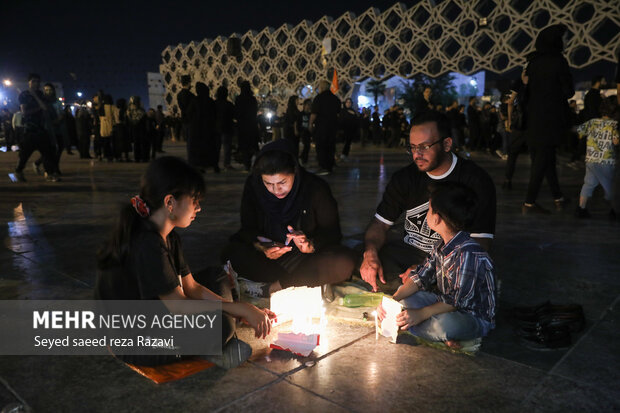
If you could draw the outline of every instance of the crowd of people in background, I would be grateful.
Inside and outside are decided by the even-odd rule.
[[[597,119],[615,120],[618,111],[605,100],[600,89],[607,83],[603,76],[595,76],[584,99],[584,108],[579,112],[575,100],[568,100],[574,93],[572,78],[556,39],[562,34],[550,30],[537,41],[538,57],[533,57],[519,79],[495,103],[472,95],[465,106],[457,100],[445,104],[434,100],[431,86],[422,86],[419,101],[410,109],[395,103],[381,114],[377,105],[359,108],[350,97],[343,102],[330,91],[330,82],[319,81],[318,94],[312,99],[291,95],[284,110],[269,108],[257,100],[247,80],[240,85],[241,93],[233,99],[226,85],[222,84],[214,92],[203,82],[192,83],[190,75],[181,77],[182,88],[177,97],[179,113],[165,113],[162,106],[146,110],[138,96],[116,99],[101,90],[88,103],[65,106],[58,100],[53,84],[46,83],[41,90],[40,76],[33,74],[28,77],[29,88],[19,95],[20,110],[12,113],[4,107],[0,112],[0,128],[8,150],[19,148],[19,162],[11,178],[18,182],[26,181],[24,171],[33,152],[38,151],[40,155],[31,161],[34,172],[53,182],[60,180],[62,154],[73,155],[76,148],[79,158],[111,162],[148,162],[162,152],[164,139],[186,141],[188,163],[203,172],[211,168],[216,173],[238,169],[248,172],[260,147],[269,141],[283,138],[291,141],[301,166],[308,165],[311,148],[315,148],[319,175],[330,175],[338,163],[348,161],[352,143],[381,145],[388,147],[407,147],[411,119],[428,111],[442,112],[449,118],[454,151],[467,159],[472,152],[485,152],[506,161],[503,190],[511,190],[518,155],[529,151],[532,161],[532,171],[522,213],[549,213],[535,202],[543,179],[547,179],[557,208],[561,210],[567,201],[560,189],[556,169],[556,149],[567,157],[567,166],[577,169],[591,166],[595,144],[592,138]],[[607,197],[611,197],[610,178],[601,178]],[[583,201],[575,213],[579,217],[589,216]],[[605,163],[613,162],[613,151],[611,145],[605,155]],[[336,154],[336,141],[343,144],[340,153]],[[555,82],[551,82],[545,71],[553,74]],[[592,196],[588,188],[580,197]],[[242,167],[233,167],[233,159]],[[592,182],[593,171],[587,177]]]

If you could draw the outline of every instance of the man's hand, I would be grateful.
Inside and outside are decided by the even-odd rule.
[[[360,267],[360,272],[363,280],[371,285],[374,293],[378,290],[377,285],[377,274],[380,280],[384,285],[386,282],[384,278],[383,269],[376,250],[370,249],[364,252],[364,256],[363,261]]]
[[[289,233],[286,237],[286,244],[289,244],[292,239],[300,252],[305,253],[312,253],[315,251],[314,247],[312,243],[303,232],[298,230],[294,230],[292,226],[289,225],[288,228]]]
[[[424,308],[420,309],[406,309],[397,315],[396,320],[397,325],[402,329],[400,330],[406,330],[411,327],[420,324],[428,318],[425,314]]]

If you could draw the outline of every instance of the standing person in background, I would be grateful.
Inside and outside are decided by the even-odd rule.
[[[71,148],[75,146],[77,149],[77,137],[76,122],[75,118],[72,113],[70,105],[64,108],[65,116],[65,120],[67,132],[67,136],[68,148],[67,153],[73,154]]]
[[[221,86],[217,89],[215,102],[216,110],[216,132],[219,136],[219,141],[223,147],[224,153],[224,160],[223,165],[225,170],[228,171],[235,170],[231,165],[232,142],[234,133],[234,114],[235,109],[233,104],[228,99],[228,90],[225,86]]]
[[[382,130],[381,119],[378,106],[374,106],[374,109],[371,116],[371,130],[373,143],[376,145],[380,144],[382,140]]]
[[[11,121],[11,125],[15,135],[15,143],[21,147],[21,143],[23,138],[24,133],[23,116],[22,112],[19,110],[13,114]]]
[[[23,173],[25,166],[33,152],[37,150],[41,153],[43,162],[47,176],[46,179],[53,182],[57,181],[58,177],[54,172],[54,149],[52,143],[52,138],[46,129],[45,125],[48,108],[43,94],[40,89],[40,75],[32,73],[28,77],[28,89],[22,92],[19,96],[20,110],[23,115],[24,135],[20,145],[19,158],[14,174],[8,174],[13,182],[27,182]]]
[[[191,77],[188,75],[182,75],[181,80],[182,90],[177,95],[177,100],[181,115],[181,125],[182,123],[181,135],[183,140],[188,143],[188,159],[190,159],[189,147],[191,139],[196,132],[196,119],[197,107],[196,96],[190,91],[191,81]]]
[[[507,155],[508,155],[505,173],[505,179],[502,185],[502,189],[508,190],[512,190],[512,178],[514,174],[517,159],[519,155],[526,147],[526,138],[525,134],[526,124],[526,115],[523,96],[525,86],[522,81],[517,80],[512,87],[507,103],[507,130],[509,142]]]
[[[78,151],[81,159],[92,159],[90,152],[90,141],[92,133],[92,120],[90,112],[86,106],[80,106],[76,113],[76,124],[78,144]]]
[[[481,126],[480,113],[478,109],[476,96],[472,96],[469,100],[469,104],[466,111],[467,115],[467,121],[469,128],[469,141],[467,145],[471,151],[478,150],[481,144],[480,142]]]
[[[284,138],[289,140],[292,144],[293,150],[297,159],[299,155],[300,127],[300,119],[301,113],[298,108],[298,97],[294,95],[289,97],[286,112],[284,116]]]
[[[549,210],[543,208],[536,203],[542,180],[547,178],[557,211],[562,211],[566,202],[561,191],[556,168],[556,148],[569,127],[568,99],[574,95],[573,80],[566,60],[563,55],[563,36],[566,31],[566,26],[559,24],[545,28],[539,33],[535,44],[536,50],[530,58],[526,70],[524,82],[526,86],[525,99],[527,111],[527,125],[526,136],[532,162],[529,185],[522,209],[522,214],[535,213],[550,214]]]
[[[146,150],[150,155],[150,159],[156,159],[156,150],[155,146],[158,132],[157,128],[156,117],[156,113],[154,109],[150,108],[146,114],[146,127],[147,143]]]
[[[100,117],[102,109],[104,93],[100,89],[97,94],[93,98],[92,102],[93,118],[93,132],[94,136],[93,141],[93,145],[94,153],[96,158],[101,161],[103,158],[103,149],[101,140],[100,129]]]
[[[327,175],[332,173],[335,161],[335,143],[338,126],[338,116],[341,106],[340,100],[330,91],[330,83],[324,79],[319,82],[319,93],[313,101],[311,110],[310,125],[310,130],[314,137],[316,147],[317,157],[320,169],[316,175]]]
[[[351,98],[347,98],[344,103],[343,109],[340,114],[340,122],[344,137],[344,144],[340,158],[342,161],[346,161],[349,155],[352,142],[358,136],[360,125],[359,118],[357,112],[354,110]]]
[[[12,115],[7,108],[3,108],[0,112],[0,130],[4,130],[4,134],[7,151],[12,151],[11,147],[15,144],[15,134],[12,125]]]
[[[592,196],[593,191],[598,185],[602,185],[605,195],[605,199],[613,203],[609,215],[610,219],[615,220],[619,211],[614,210],[612,188],[614,172],[616,162],[614,154],[620,142],[620,137],[618,131],[618,122],[613,118],[616,114],[618,109],[617,98],[612,96],[604,99],[599,111],[600,117],[592,119],[579,126],[578,131],[580,138],[587,138],[586,169],[584,181],[580,194],[579,201],[575,214],[577,218],[589,218],[590,214],[586,208],[588,199]]]
[[[446,115],[450,121],[451,131],[453,142],[453,146],[455,149],[459,148],[463,141],[463,138],[460,132],[459,127],[459,105],[457,100],[453,100],[450,106],[447,107]]]
[[[371,135],[371,115],[370,108],[363,108],[362,111],[360,121],[360,139],[362,147],[368,142]]]
[[[242,155],[242,159],[246,173],[250,171],[252,163],[252,158],[258,150],[259,129],[257,115],[258,107],[257,101],[252,92],[249,81],[243,81],[240,86],[241,91],[239,96],[235,99],[235,109],[237,122],[239,150]]]
[[[312,103],[311,99],[305,99],[303,103],[303,108],[300,114],[300,139],[303,145],[303,148],[299,160],[302,167],[305,167],[308,161],[308,158],[311,145],[311,138],[310,125],[311,109]]]
[[[127,104],[125,99],[118,99],[114,108],[114,115],[113,136],[113,150],[115,159],[118,161],[130,162],[129,153],[131,150],[131,144],[129,137],[127,123]]]
[[[163,142],[166,131],[166,123],[165,121],[166,117],[163,111],[163,106],[158,104],[156,113],[157,135],[155,143],[155,151],[159,153],[164,153],[163,148]]]
[[[202,169],[212,167],[215,173],[220,173],[219,162],[219,137],[216,133],[216,109],[214,100],[210,96],[210,90],[208,86],[202,82],[197,82],[195,87],[197,95],[196,100],[197,105],[196,110],[196,133],[193,139],[188,142],[188,160],[191,165]]]
[[[129,102],[127,112],[128,130],[130,141],[133,142],[134,148],[134,162],[149,162],[149,147],[147,135],[146,114],[141,105],[140,98],[137,96],[131,96]]]
[[[46,119],[46,127],[48,134],[52,137],[53,153],[53,162],[54,166],[53,173],[57,176],[61,175],[59,165],[62,152],[68,144],[68,136],[65,121],[65,113],[61,104],[57,99],[55,88],[51,83],[44,84],[44,95],[48,107]],[[33,164],[33,168],[38,175],[43,175],[42,167],[43,159],[41,155]]]
[[[586,94],[584,98],[584,108],[581,114],[581,123],[584,123],[591,119],[600,118],[600,107],[603,100],[603,95],[602,97],[600,88],[606,84],[604,76],[595,76],[592,80],[590,90]]]
[[[98,112],[100,128],[101,145],[103,156],[109,162],[113,162],[113,151],[112,147],[113,133],[113,126],[115,122],[114,115],[113,104],[114,104],[112,96],[108,94],[103,96],[103,100]]]

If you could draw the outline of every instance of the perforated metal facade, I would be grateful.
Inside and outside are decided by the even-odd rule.
[[[369,77],[380,79],[394,75],[407,78],[419,72],[433,76],[450,71],[468,74],[485,69],[501,73],[522,65],[527,54],[533,50],[533,43],[540,29],[551,24],[562,23],[569,27],[566,55],[572,67],[581,68],[600,60],[614,61],[620,47],[620,0],[464,0],[434,1],[424,0],[409,8],[399,2],[384,12],[372,7],[358,16],[348,12],[335,19],[325,16],[315,22],[303,21],[295,26],[286,24],[276,29],[268,27],[259,32],[249,31],[242,35],[232,35],[241,39],[241,57],[228,56],[226,51],[227,37],[166,47],[162,53],[163,62],[160,67],[166,89],[166,102],[175,111],[181,75],[190,73],[193,82],[202,81],[217,88],[225,79],[231,92],[236,95],[240,81],[247,80],[262,93],[270,92],[282,104],[289,94],[297,92],[306,85],[315,85],[320,78],[327,78],[328,69],[335,68],[338,74],[341,98],[350,96],[354,82]],[[335,40],[335,48],[326,58],[326,66],[321,53],[323,41],[327,36]],[[480,26],[480,18],[487,18],[487,27]]]

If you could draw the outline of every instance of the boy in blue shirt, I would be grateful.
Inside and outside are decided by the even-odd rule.
[[[495,327],[496,279],[492,261],[483,248],[463,230],[474,217],[477,200],[476,194],[467,186],[453,182],[438,182],[431,189],[427,219],[428,226],[441,236],[441,241],[436,244],[428,258],[416,270],[401,275],[403,284],[392,297],[403,304],[404,309],[397,317],[397,323],[401,329],[427,340],[445,342],[449,347],[460,348],[458,341],[469,340],[485,336]],[[380,319],[385,314],[382,308],[378,308]]]

